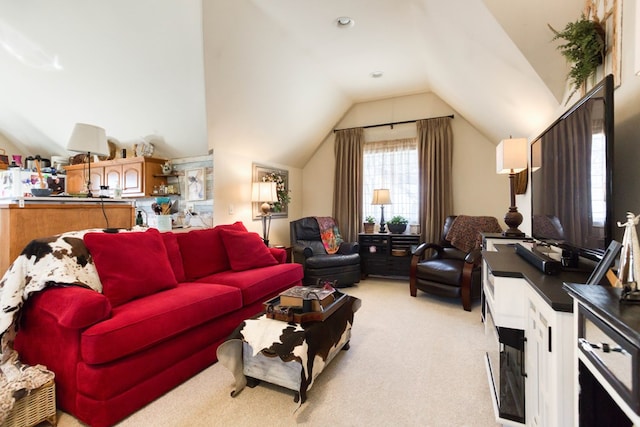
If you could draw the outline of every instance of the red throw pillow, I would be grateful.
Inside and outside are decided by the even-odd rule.
[[[242,222],[239,221],[232,224],[224,225],[219,225],[212,229],[198,230],[193,230],[186,233],[178,233],[177,237],[183,263],[185,276],[188,281],[193,281],[202,277],[219,272],[229,270],[230,266],[224,245],[219,234],[220,230],[229,228],[245,232],[247,231]]]
[[[161,290],[176,287],[177,282],[169,261],[163,240],[158,230],[152,228],[145,232],[126,232],[114,234],[104,233],[87,233],[84,237],[84,242],[91,254],[103,287],[103,293],[109,300],[114,307],[136,298],[155,293]]]
[[[241,271],[278,264],[278,262],[271,253],[261,238],[257,233],[237,231],[230,229],[221,229],[220,233],[233,271]]]

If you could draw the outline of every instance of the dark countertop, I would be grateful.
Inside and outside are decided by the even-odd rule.
[[[482,254],[492,274],[497,277],[501,277],[524,278],[554,310],[564,312],[573,312],[573,301],[569,294],[563,288],[563,283],[567,282],[578,283],[585,283],[589,276],[589,272],[569,271],[563,271],[556,275],[548,275],[543,273],[516,254],[513,245],[497,245],[496,247],[497,251],[483,251]]]
[[[640,305],[631,303],[620,303],[620,299],[621,289],[619,288],[571,283],[566,283],[564,286],[567,292],[587,308],[611,326],[637,347],[640,347]]]

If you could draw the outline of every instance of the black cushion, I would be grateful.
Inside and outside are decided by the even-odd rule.
[[[306,217],[299,220],[292,222],[293,228],[293,233],[297,241],[321,241],[321,237],[318,223],[315,217]]]
[[[325,268],[345,266],[352,265],[360,265],[360,260],[359,254],[339,255],[331,255],[325,254],[323,255],[316,255],[307,259],[306,262],[306,266],[309,268]]]
[[[457,259],[430,259],[430,260],[417,264],[417,269],[416,276],[424,280],[460,287],[460,277],[462,272],[464,261]]]

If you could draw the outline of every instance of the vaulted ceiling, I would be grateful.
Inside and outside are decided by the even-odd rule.
[[[0,0],[0,119],[0,134],[25,153],[61,154],[74,123],[82,121],[104,126],[110,136],[124,143],[152,134],[160,152],[172,157],[204,154],[210,148],[249,153],[255,159],[301,167],[352,105],[366,101],[432,91],[493,142],[510,135],[531,136],[556,114],[565,92],[566,63],[555,49],[547,23],[559,28],[579,16],[584,0],[527,2],[508,0],[164,0],[59,1],[35,0]],[[339,29],[338,17],[350,17],[355,23]],[[377,71],[384,73],[378,79],[371,76]]]

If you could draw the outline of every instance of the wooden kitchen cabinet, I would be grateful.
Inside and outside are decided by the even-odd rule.
[[[94,194],[98,193],[101,185],[108,185],[110,189],[121,188],[123,197],[142,197],[151,196],[154,186],[166,185],[166,177],[162,176],[162,165],[167,161],[164,159],[140,157],[117,159],[91,163],[91,187]],[[71,194],[85,192],[86,186],[87,164],[80,164],[65,167],[67,178],[67,192]]]

